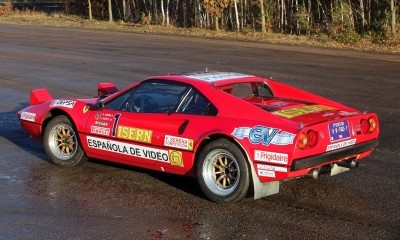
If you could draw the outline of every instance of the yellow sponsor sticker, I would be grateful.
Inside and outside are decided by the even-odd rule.
[[[147,143],[151,143],[152,135],[152,131],[143,129],[127,127],[125,126],[118,126],[117,134],[117,138]]]
[[[273,112],[273,114],[279,116],[290,119],[291,118],[297,117],[303,115],[311,113],[319,112],[329,110],[335,109],[335,108],[323,105],[306,105],[308,106],[304,106],[287,109],[277,111]]]
[[[169,150],[169,157],[171,164],[172,165],[177,166],[184,167],[182,156],[182,152],[173,150]]]

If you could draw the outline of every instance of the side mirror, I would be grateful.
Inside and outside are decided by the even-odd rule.
[[[95,103],[95,107],[98,109],[103,109],[105,106],[103,102],[102,101],[98,101]]]

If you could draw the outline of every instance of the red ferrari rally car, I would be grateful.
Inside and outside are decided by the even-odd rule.
[[[73,99],[53,99],[46,89],[32,90],[30,98],[30,106],[17,113],[24,130],[29,132],[31,138],[43,141],[46,152],[56,165],[70,167],[84,162],[88,157],[177,174],[197,177],[200,186],[206,196],[217,203],[236,202],[251,194],[256,199],[279,192],[279,184],[281,180],[309,175],[317,179],[320,174],[334,175],[356,167],[361,159],[369,155],[378,143],[379,126],[376,114],[362,112],[327,99],[272,80],[244,74],[224,72],[200,72],[188,74],[176,74],[152,77],[120,91],[111,83],[99,83],[98,97]]]

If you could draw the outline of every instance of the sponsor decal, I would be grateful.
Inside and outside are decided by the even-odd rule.
[[[322,116],[324,117],[331,116],[335,114],[334,112],[327,112],[328,113],[324,113]]]
[[[262,126],[256,126],[252,128],[247,127],[243,127],[235,128],[232,135],[239,139],[243,139],[243,138],[247,137],[252,144],[257,144],[261,143],[267,146],[270,144],[279,145],[286,145],[293,144],[293,140],[296,135],[285,131],[281,131],[281,129],[273,128]]]
[[[257,169],[262,170],[272,171],[279,172],[286,172],[288,171],[286,167],[282,167],[269,165],[261,164],[257,164]]]
[[[272,152],[257,150],[255,150],[255,154],[254,152],[256,162],[257,161],[261,161],[273,163],[282,164],[287,164],[288,162],[288,154]]]
[[[90,108],[90,106],[89,105],[85,105],[83,108],[83,113],[86,113]]]
[[[215,73],[202,73],[190,75],[186,75],[186,77],[198,79],[206,81],[210,81],[210,82],[219,80],[232,79],[237,78],[252,77],[254,76],[239,73],[225,72],[219,72]]]
[[[100,135],[109,136],[110,134],[110,128],[107,128],[95,126],[91,126],[91,133]]]
[[[354,112],[340,111],[339,114],[343,116],[352,116],[357,115],[360,113]]]
[[[303,115],[311,113],[319,112],[329,110],[335,109],[335,108],[327,106],[321,105],[306,105],[308,106],[294,107],[296,108],[285,109],[273,112],[273,114],[279,116],[290,119],[291,118],[297,117]]]
[[[269,104],[268,105],[268,106],[278,108],[285,106],[289,105],[288,104],[287,102],[276,101],[278,102],[273,102]]]
[[[135,141],[149,143],[151,143],[152,133],[152,131],[143,129],[127,127],[125,126],[118,126],[117,130],[117,134],[116,137],[122,139],[130,140]]]
[[[191,150],[193,149],[193,140],[191,139],[178,137],[167,135],[166,135],[164,139],[164,145],[166,146],[178,148],[180,149]]]
[[[100,150],[105,151],[141,158],[149,160],[164,162],[170,162],[170,156],[169,152],[165,150],[148,147],[125,143],[117,141],[103,139],[101,138],[87,136],[87,141],[88,147]]]
[[[349,140],[340,142],[331,144],[328,145],[326,149],[327,152],[330,151],[337,149],[343,148],[349,146],[354,145],[356,143],[356,139],[351,139]]]
[[[61,100],[56,100],[52,101],[51,105],[49,106],[52,107],[62,107],[71,108],[71,110],[74,106],[76,102],[77,101],[71,100],[67,100],[59,99]]]
[[[97,112],[95,116],[96,121],[97,120],[100,120],[102,112]]]
[[[96,126],[97,125],[104,126],[108,126],[108,123],[99,121],[95,121]]]
[[[36,118],[36,114],[35,113],[25,112],[21,112],[21,114],[20,119],[32,122],[35,122]]]
[[[275,173],[274,171],[270,171],[266,170],[258,169],[258,175],[261,176],[275,178]]]
[[[169,157],[171,164],[172,165],[177,166],[184,167],[182,157],[182,152],[179,151],[169,150]]]

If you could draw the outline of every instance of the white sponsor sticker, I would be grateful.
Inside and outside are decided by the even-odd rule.
[[[340,111],[339,114],[343,116],[350,116],[357,115],[360,113],[354,112]]]
[[[91,126],[91,133],[96,134],[107,136],[111,135],[110,134],[110,128],[106,128],[97,126]]]
[[[287,172],[287,168],[286,167],[282,167],[269,165],[261,164],[257,164],[257,168],[259,169],[271,171],[280,172]]]
[[[25,112],[21,112],[21,114],[20,119],[32,122],[35,122],[36,118],[36,114],[35,113]]]
[[[178,137],[167,135],[166,135],[164,139],[164,145],[167,146],[182,149],[188,150],[192,150],[193,148],[193,140],[191,139]]]
[[[60,99],[59,100],[55,100],[51,103],[50,107],[60,107],[73,108],[76,102],[77,101],[72,100],[68,100]]]
[[[255,154],[254,152],[256,162],[257,161],[260,161],[274,163],[283,164],[287,164],[288,162],[288,154],[272,152],[257,150],[255,150]]]
[[[258,175],[261,176],[275,178],[275,173],[274,171],[270,171],[266,170],[258,169]]]
[[[337,149],[343,148],[348,146],[353,145],[356,143],[356,139],[351,139],[349,140],[340,142],[332,144],[329,144],[326,149],[327,152],[330,151]]]
[[[169,155],[169,151],[159,149],[130,144],[117,141],[109,140],[93,137],[87,136],[87,141],[88,147],[104,151],[113,152],[119,154],[127,155],[150,160],[165,162],[170,162]]]
[[[225,72],[214,72],[216,73],[210,72],[212,73],[199,73],[190,75],[186,75],[186,77],[198,79],[200,80],[213,82],[214,81],[239,78],[250,77],[255,77],[251,75],[241,74],[242,73]]]

